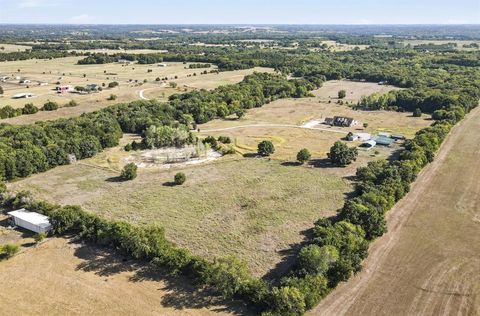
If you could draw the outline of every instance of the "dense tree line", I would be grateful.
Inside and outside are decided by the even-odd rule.
[[[73,56],[77,56],[78,54],[72,52],[64,51],[39,50],[25,50],[27,51],[3,53],[0,53],[0,62],[7,61],[27,60],[30,59],[49,59],[66,57]]]

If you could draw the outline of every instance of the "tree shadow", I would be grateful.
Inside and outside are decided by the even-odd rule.
[[[120,252],[90,244],[82,243],[71,241],[75,248],[74,255],[83,261],[77,265],[77,270],[92,272],[99,276],[108,277],[121,273],[128,272],[132,275],[127,279],[131,282],[135,282],[152,281],[159,282],[159,286],[158,290],[164,292],[159,302],[160,306],[173,308],[178,310],[189,309],[197,309],[208,308],[213,311],[218,312],[226,312],[236,315],[246,315],[253,314],[245,305],[243,302],[223,299],[207,288],[197,288],[193,285],[191,280],[186,277],[173,275],[169,274],[162,269],[148,262],[132,259],[124,255]]]
[[[254,158],[259,157],[261,156],[257,154],[259,153],[246,153],[242,155],[244,156],[242,157],[247,158]]]
[[[314,167],[317,168],[327,168],[338,167],[331,163],[330,159],[326,158],[321,158],[323,159],[313,159],[308,162],[309,165]]]
[[[281,163],[282,166],[292,167],[299,166],[303,165],[303,164],[297,161],[286,161]]]
[[[175,187],[177,184],[175,182],[171,181],[166,181],[168,182],[165,182],[161,185],[168,187]]]
[[[114,177],[110,177],[105,180],[107,182],[124,182],[124,180],[119,176],[112,176]]]
[[[278,251],[278,253],[282,256],[282,260],[279,262],[262,277],[265,281],[270,283],[274,285],[278,285],[281,278],[287,274],[291,269],[296,262],[296,259],[300,250],[313,239],[313,227],[307,229],[300,232],[300,234],[304,236],[303,240],[300,242],[291,244],[285,249]]]

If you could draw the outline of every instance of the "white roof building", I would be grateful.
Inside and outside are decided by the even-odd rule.
[[[15,225],[29,230],[38,233],[44,233],[50,230],[52,226],[49,221],[48,217],[38,213],[29,211],[23,208],[21,209],[9,212],[7,213],[13,218]]]
[[[18,93],[20,94],[15,94],[12,98],[16,99],[23,98],[30,98],[36,96],[32,93]]]

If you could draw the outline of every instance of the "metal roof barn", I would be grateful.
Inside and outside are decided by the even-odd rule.
[[[21,209],[13,211],[7,213],[13,218],[15,225],[29,230],[38,233],[44,233],[50,230],[52,226],[49,221],[48,217],[38,213],[29,211],[25,209]]]

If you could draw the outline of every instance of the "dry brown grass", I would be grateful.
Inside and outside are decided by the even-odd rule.
[[[0,53],[4,53],[19,52],[27,50],[33,48],[30,46],[24,45],[8,44],[0,43]]]
[[[37,121],[52,119],[78,116],[83,113],[97,110],[112,104],[131,101],[141,99],[139,92],[143,91],[144,97],[165,100],[169,95],[197,89],[213,89],[220,85],[239,82],[247,75],[257,71],[272,71],[267,68],[261,68],[224,72],[217,74],[200,75],[201,71],[215,69],[215,67],[200,69],[188,69],[188,64],[178,63],[167,63],[168,67],[159,67],[155,65],[144,65],[134,64],[126,66],[116,63],[97,65],[77,65],[76,62],[83,57],[69,57],[50,60],[31,60],[7,62],[1,63],[1,74],[13,77],[17,76],[30,80],[30,84],[18,84],[19,80],[13,79],[1,84],[4,89],[4,95],[0,96],[0,106],[10,105],[16,108],[22,107],[27,103],[31,103],[40,108],[48,100],[56,102],[62,107],[71,100],[75,100],[80,106],[74,107],[64,107],[56,111],[44,112],[7,119],[1,121],[13,124],[28,124]],[[69,93],[59,94],[54,91],[57,81],[64,85],[83,86],[90,84],[104,85],[116,80],[120,86],[110,89],[105,87],[102,92],[86,94]],[[179,85],[176,89],[170,88],[166,83],[155,81],[157,77],[162,79],[166,77]],[[28,99],[11,99],[16,94],[25,92],[33,93],[35,97]],[[118,97],[114,102],[106,100],[112,93]],[[49,82],[48,86],[39,86],[38,82]],[[197,76],[192,75],[197,72]],[[147,83],[142,82],[146,79]]]
[[[480,208],[479,204],[480,190],[478,159],[480,148],[480,139],[477,132],[480,128],[480,109],[475,109],[466,119],[453,129],[451,134],[443,145],[434,162],[428,166],[419,176],[412,189],[387,215],[388,233],[374,242],[370,250],[370,255],[366,261],[364,271],[338,288],[313,311],[312,315],[479,315],[480,311]]]
[[[317,157],[325,157],[332,144],[345,136],[338,133],[279,126],[275,127],[265,127],[259,126],[266,124],[281,124],[300,125],[311,120],[332,117],[336,115],[352,117],[361,122],[358,127],[346,128],[330,128],[324,125],[319,125],[319,127],[347,132],[366,132],[370,133],[389,132],[403,134],[408,137],[412,137],[418,130],[431,124],[426,114],[421,118],[415,118],[409,113],[400,113],[388,111],[356,111],[345,105],[336,104],[338,91],[344,88],[347,92],[347,96],[344,101],[354,105],[361,97],[376,92],[387,92],[394,87],[362,82],[344,81],[330,81],[325,83],[323,87],[313,92],[314,97],[297,99],[286,99],[278,100],[262,107],[249,110],[245,117],[240,120],[215,120],[199,126],[201,135],[211,135],[215,136],[224,135],[229,136],[235,140],[236,149],[242,153],[256,150],[257,143],[263,139],[271,139],[276,147],[276,152],[272,157],[276,159],[294,160],[298,151],[303,148],[307,148]],[[201,132],[210,130],[234,127],[243,125],[260,125],[257,127],[248,127],[215,132]],[[368,123],[368,128],[364,129],[361,124]]]
[[[0,262],[0,315],[169,315],[207,315],[248,314],[248,312],[235,305],[228,307],[221,302],[196,291],[186,279],[169,277],[149,270],[146,266],[130,260],[125,262],[119,256],[95,247],[72,243],[67,239],[55,238],[21,253],[6,261]]]

